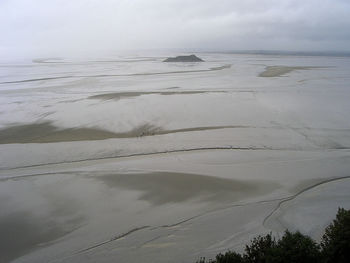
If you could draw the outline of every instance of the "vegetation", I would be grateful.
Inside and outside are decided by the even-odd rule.
[[[346,210],[342,208],[340,208],[337,213],[336,218],[326,229],[321,241],[322,255],[325,260],[323,262],[337,262],[341,263],[350,262],[350,210]]]
[[[244,254],[240,254],[235,252],[229,251],[223,254],[218,254],[215,259],[208,260],[207,262],[205,258],[201,258],[197,263],[283,263],[287,262],[294,263],[314,263],[318,262],[325,263],[341,263],[350,262],[350,210],[339,208],[335,219],[326,229],[320,244],[319,244],[309,237],[298,232],[292,233],[287,230],[281,239],[277,240],[270,234],[263,236],[259,236],[253,239],[250,245],[246,245]]]

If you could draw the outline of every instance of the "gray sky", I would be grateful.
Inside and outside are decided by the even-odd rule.
[[[246,49],[285,50],[327,50],[350,51],[350,0],[0,0],[0,53],[1,57],[22,56],[36,56],[43,55],[50,56],[71,54],[82,51],[93,52],[132,49],[181,48],[192,49],[233,50]]]

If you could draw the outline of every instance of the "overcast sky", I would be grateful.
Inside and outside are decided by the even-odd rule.
[[[134,49],[183,48],[187,49],[242,50],[327,50],[350,51],[350,0],[0,0],[0,56],[14,56],[63,55],[83,51],[92,52]]]

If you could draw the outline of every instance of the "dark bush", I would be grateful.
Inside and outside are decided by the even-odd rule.
[[[337,213],[336,218],[326,229],[321,242],[322,251],[324,262],[329,263],[327,262],[343,263],[350,262],[350,210],[346,210],[342,208],[339,208]]]
[[[320,248],[318,244],[309,237],[304,235],[299,232],[293,233],[286,231],[284,235],[281,240],[279,240],[275,248],[271,254],[271,258],[269,262],[277,263],[278,262],[303,263],[316,263],[320,261]]]
[[[240,254],[235,252],[229,251],[224,254],[218,254],[216,257],[216,263],[241,263],[246,262]]]
[[[265,236],[260,236],[252,241],[251,245],[246,247],[245,252],[246,252],[243,256],[246,262],[253,263],[280,263],[284,262],[299,263],[314,263],[319,262],[320,258],[320,253],[319,246],[311,238],[301,234],[300,232],[293,233],[286,231],[282,238],[278,242],[269,234]]]
[[[300,232],[292,233],[287,230],[280,240],[276,241],[271,234],[254,238],[251,242],[251,244],[246,246],[245,251],[242,255],[235,252],[229,251],[224,254],[218,254],[214,260],[207,261],[203,257],[196,263],[284,263],[315,263],[319,262],[330,263],[346,263],[350,262],[350,210],[339,208],[336,218],[326,229],[320,245],[309,237],[302,234]]]
[[[246,262],[257,262],[262,263],[271,262],[269,261],[276,247],[276,242],[274,238],[273,238],[271,234],[267,234],[266,236],[259,236],[256,238],[254,238],[249,246],[247,245],[245,249],[246,254],[243,255],[243,259],[244,258]]]
[[[246,262],[240,254],[235,252],[229,251],[224,254],[221,254],[221,253],[217,255],[216,256],[215,260],[210,259],[209,261],[205,261],[207,260],[203,257],[202,259],[201,257],[199,261],[195,262],[197,263],[244,263]]]

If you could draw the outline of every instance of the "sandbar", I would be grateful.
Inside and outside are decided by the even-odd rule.
[[[199,94],[210,93],[214,93],[225,92],[223,91],[152,91],[150,92],[122,92],[110,93],[95,95],[88,97],[90,99],[111,100],[118,100],[124,98],[129,98],[136,97],[144,95],[154,95],[152,94],[161,95],[186,95]]]
[[[244,126],[236,126],[232,125],[224,126],[217,126],[195,127],[177,129],[167,130],[151,124],[144,124],[125,132],[113,132],[97,128],[75,127],[77,128],[60,128],[49,122],[44,122],[40,123],[36,123],[10,126],[0,130],[0,144],[27,143],[45,143],[62,142],[79,141],[102,140],[114,138],[133,138],[147,136],[162,135],[174,133],[199,131],[212,130],[230,128],[247,128]]]
[[[259,74],[259,77],[279,77],[296,70],[305,70],[314,69],[315,67],[296,66],[267,66],[264,71]]]

